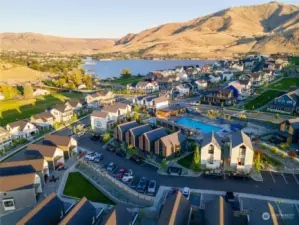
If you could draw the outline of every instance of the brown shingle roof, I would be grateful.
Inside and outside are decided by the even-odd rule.
[[[71,219],[76,213],[87,201],[87,200],[84,196],[80,201],[80,202],[76,204],[76,205],[63,219],[59,224],[60,225],[64,225],[68,224],[68,223]]]
[[[110,112],[114,113],[118,111],[118,109],[125,109],[128,105],[129,104],[120,103],[116,103],[110,106],[105,106],[102,110],[102,112]]]
[[[46,205],[54,198],[56,197],[56,193],[54,192],[52,193],[48,196],[34,208],[25,216],[15,225],[23,225],[27,223],[25,222],[27,222],[35,215]]]
[[[35,159],[33,160],[16,161],[8,162],[4,162],[0,163],[0,168],[13,167],[26,165],[30,165],[38,172],[43,171],[44,167],[44,159]]]
[[[53,118],[53,115],[49,112],[44,112],[31,116],[35,119],[40,119],[45,120],[46,119]]]
[[[156,104],[159,103],[168,101],[167,97],[166,96],[163,96],[159,97],[154,99],[154,100]]]
[[[30,173],[32,174],[26,174],[10,176],[1,176],[0,179],[0,192],[6,192],[16,190],[26,186],[33,185],[35,180],[35,173]]]
[[[67,102],[71,105],[69,106],[72,106],[73,108],[77,107],[77,105],[81,102],[78,101],[72,100]]]
[[[64,104],[59,104],[54,107],[54,108],[59,111],[62,112],[71,111],[71,109],[67,109],[67,106]]]
[[[25,149],[28,150],[34,150],[39,151],[42,156],[45,157],[53,158],[56,150],[58,148],[55,146],[51,146],[36,144],[31,144]]]
[[[109,113],[107,112],[97,111],[93,111],[92,115],[90,116],[102,118],[106,118]]]
[[[182,135],[180,132],[180,131],[173,133],[169,135],[162,137],[161,140],[166,146],[171,145],[180,145],[183,136]]]
[[[54,134],[50,135],[46,135],[44,138],[44,140],[52,142],[54,145],[59,146],[64,146],[68,147],[70,143],[71,139],[71,137],[67,136],[53,135]]]
[[[27,124],[29,122],[26,120],[18,120],[20,121],[16,121],[8,124],[11,128],[20,127],[20,130],[23,130]]]

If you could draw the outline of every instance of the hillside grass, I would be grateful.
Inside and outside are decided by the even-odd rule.
[[[281,92],[277,90],[267,90],[259,96],[250,101],[244,105],[244,108],[247,110],[252,110],[257,109],[265,105],[275,98],[282,94],[281,93]]]
[[[285,78],[280,81],[276,83],[269,85],[269,88],[273,89],[282,90],[288,90],[290,87],[299,85],[299,78]]]
[[[30,118],[32,115],[43,112],[49,108],[57,104],[65,102],[67,100],[73,99],[74,100],[81,100],[84,96],[80,93],[52,93],[51,95],[45,96],[40,96],[36,98],[32,99],[9,100],[0,102],[0,113],[1,127],[11,122],[17,121],[17,120]]]
[[[136,83],[140,81],[143,81],[144,79],[144,77],[135,77],[133,76],[129,78],[120,78],[110,81],[109,82],[109,83],[116,84],[126,85],[130,83]]]

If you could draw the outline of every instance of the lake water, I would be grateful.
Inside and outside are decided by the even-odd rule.
[[[213,60],[124,60],[102,61],[94,61],[90,58],[88,58],[83,61],[89,63],[81,66],[90,73],[95,75],[100,78],[103,79],[111,77],[119,77],[121,72],[125,68],[129,68],[132,72],[133,75],[146,75],[150,72],[157,70],[173,69],[177,66],[183,66],[198,65],[200,66],[204,64],[213,63]]]

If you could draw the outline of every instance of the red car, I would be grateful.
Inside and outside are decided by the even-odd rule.
[[[122,179],[122,177],[125,176],[123,175],[129,171],[125,168],[121,168],[123,169],[120,169],[116,176],[117,179]]]

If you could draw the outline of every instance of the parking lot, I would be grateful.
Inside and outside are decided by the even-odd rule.
[[[294,186],[294,188],[299,188],[299,176],[298,174],[290,173],[275,172],[269,171],[261,171],[261,174],[263,178],[263,182],[271,183],[274,185],[285,186],[283,185]]]

